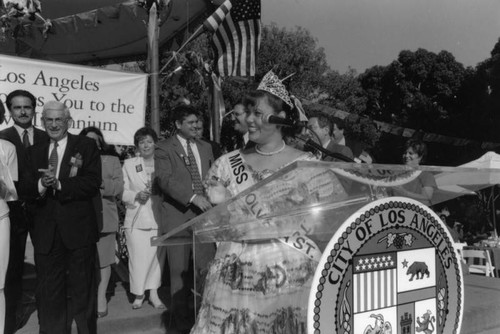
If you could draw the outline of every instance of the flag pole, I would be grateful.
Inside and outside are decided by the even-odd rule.
[[[222,118],[225,111],[224,103],[222,94],[220,77],[219,77],[212,71],[210,82],[210,90],[211,94],[209,96],[210,110],[212,111],[210,114],[210,123],[211,125],[210,130],[211,140],[220,143],[221,131]]]
[[[174,53],[169,59],[165,65],[160,69],[159,73],[162,73],[168,66],[175,57],[175,54],[179,52],[184,49],[187,45],[189,43],[201,33],[203,29],[203,25],[204,24],[200,25],[190,37],[180,46],[178,50],[174,52]]]
[[[148,42],[149,46],[148,50],[148,54],[150,70],[150,82],[151,92],[150,96],[151,116],[151,128],[160,136],[160,117],[159,94],[159,71],[158,73],[159,63],[158,38],[159,33],[157,9],[156,1],[155,3],[154,1],[149,11],[148,32]]]

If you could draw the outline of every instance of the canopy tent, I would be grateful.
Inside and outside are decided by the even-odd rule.
[[[42,16],[53,24],[45,38],[43,34],[43,28],[40,24],[24,21],[22,33],[17,35],[16,39],[8,38],[0,42],[0,53],[56,61],[74,63],[145,56],[147,52],[147,30],[148,14],[146,10],[138,5],[137,0],[74,0],[70,1],[52,0],[42,0]],[[173,40],[186,29],[198,22],[211,7],[210,1],[204,0],[170,0],[163,3],[169,3],[160,14],[159,45],[165,45]]]
[[[500,155],[491,151],[486,153],[478,159],[469,162],[460,166],[466,168],[466,169],[456,173],[443,173],[436,175],[436,182],[439,188],[444,189],[452,187],[462,187],[470,190],[475,191],[488,187],[491,187],[490,197],[492,208],[492,219],[495,235],[497,235],[496,225],[495,198],[495,185],[500,184]]]
[[[443,189],[459,186],[469,189],[473,191],[493,185],[500,184],[500,155],[490,151],[479,158],[459,166],[468,169],[464,169],[459,173],[443,173],[436,175],[436,182],[438,186]]]

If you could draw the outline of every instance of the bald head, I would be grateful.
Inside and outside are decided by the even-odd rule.
[[[48,102],[44,104],[42,112],[42,117],[46,115],[47,111],[54,110],[62,111],[66,117],[71,118],[70,112],[68,107],[63,103],[58,101],[48,101]]]

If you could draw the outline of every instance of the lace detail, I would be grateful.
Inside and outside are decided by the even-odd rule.
[[[253,169],[251,165],[250,165],[242,158],[244,162],[245,166],[247,166],[250,171],[251,171],[253,179],[258,182],[270,176],[276,172],[289,165],[295,162],[296,161],[304,161],[317,160],[317,159],[313,154],[309,152],[305,152],[305,153],[296,158],[296,159],[285,164],[276,169],[277,170],[265,169],[260,171]]]

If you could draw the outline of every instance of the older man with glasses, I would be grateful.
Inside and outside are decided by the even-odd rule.
[[[96,291],[95,278],[96,242],[98,238],[98,230],[92,198],[98,195],[101,182],[101,165],[99,153],[94,140],[86,137],[68,134],[68,128],[73,124],[69,110],[62,102],[50,101],[43,106],[42,122],[51,140],[32,146],[27,153],[32,168],[29,182],[26,186],[26,192],[32,195],[35,201],[31,208],[34,215],[34,225],[32,234],[37,272],[37,290],[36,294],[40,328],[40,333],[69,333],[74,318],[79,333],[96,333]]]

